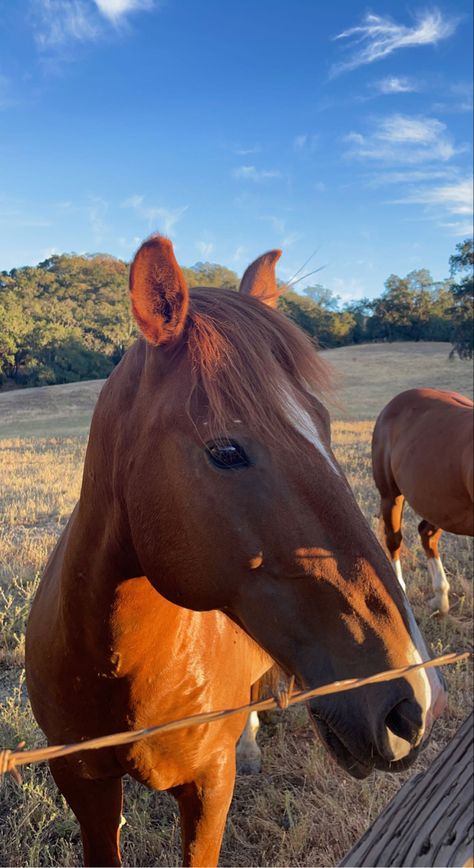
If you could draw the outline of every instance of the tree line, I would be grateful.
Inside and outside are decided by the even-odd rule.
[[[136,338],[136,331],[129,304],[127,263],[106,255],[63,255],[53,255],[34,267],[24,267],[0,272],[0,387],[5,388],[19,386],[35,386],[106,377]],[[331,291],[320,285],[308,287],[300,294],[292,290],[283,291],[279,301],[279,308],[308,333],[323,349],[357,343],[408,340],[450,341],[460,358],[473,358],[473,241],[467,240],[458,244],[450,260],[450,278],[436,283],[426,269],[415,270],[403,278],[393,274],[386,280],[384,291],[375,299],[362,299],[342,306]],[[183,270],[188,286],[217,286],[238,289],[239,279],[234,272],[222,266],[208,263],[199,263]]]

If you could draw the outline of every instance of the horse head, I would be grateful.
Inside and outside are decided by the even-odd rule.
[[[133,312],[143,336],[111,376],[93,422],[95,441],[103,443],[99,458],[108,464],[110,489],[126,518],[135,567],[170,601],[195,610],[220,609],[236,622],[300,684],[307,687],[418,662],[428,656],[408,603],[381,548],[364,519],[331,448],[329,416],[321,400],[328,371],[306,336],[276,309],[278,291],[274,270],[281,251],[269,252],[246,269],[239,291],[196,288],[189,292],[169,240],[154,235],[138,250],[129,272]],[[310,710],[319,735],[336,760],[356,777],[365,777],[373,768],[398,770],[411,763],[443,705],[443,688],[436,670],[414,672],[394,681],[313,701]]]

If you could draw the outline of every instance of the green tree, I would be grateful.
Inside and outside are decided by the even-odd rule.
[[[451,310],[453,324],[452,339],[453,346],[450,356],[457,354],[460,358],[472,359],[474,350],[473,318],[474,308],[474,248],[473,239],[467,239],[456,245],[456,253],[450,257],[450,272],[452,277],[457,278],[457,282],[452,282],[451,289],[453,304]]]

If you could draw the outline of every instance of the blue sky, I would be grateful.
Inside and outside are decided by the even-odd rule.
[[[428,266],[437,280],[448,275],[448,257],[472,226],[472,95],[471,8],[466,0],[435,6],[377,0],[371,6],[352,0],[331,3],[312,0],[45,0],[0,0],[3,29],[0,63],[0,270],[35,263],[55,252],[107,252],[128,260],[142,239],[157,229],[172,237],[179,261],[188,266],[201,259],[219,262],[241,272],[252,259],[269,248],[283,247],[278,276],[288,280],[317,247],[312,267],[325,268],[308,282],[322,282],[345,300],[379,294],[388,275]]]

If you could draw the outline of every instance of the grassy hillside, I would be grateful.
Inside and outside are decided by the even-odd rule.
[[[347,347],[326,351],[323,355],[325,360],[332,365],[337,375],[336,388],[336,403],[332,410],[332,418],[374,419],[386,403],[401,390],[419,386],[443,389],[453,389],[471,397],[473,392],[472,366],[470,362],[448,358],[451,345],[447,343],[423,342],[418,343],[404,342],[392,344],[371,344]],[[104,381],[93,380],[61,385],[26,389],[0,393],[0,437],[86,434],[97,397]]]
[[[339,348],[325,352],[324,357],[333,367],[339,376],[338,397],[341,403],[340,409],[336,408],[334,416],[356,419],[374,419],[390,399],[405,389],[422,387],[458,391],[472,398],[473,392],[472,362],[449,358],[451,344],[438,342],[400,342],[391,344],[369,344]]]
[[[0,394],[0,690],[0,746],[13,748],[24,739],[28,748],[45,742],[27,703],[22,672],[26,618],[41,570],[78,497],[89,420],[101,383],[97,381]],[[375,773],[362,783],[349,778],[330,760],[314,736],[303,709],[294,709],[268,717],[262,728],[263,768],[261,775],[238,779],[221,857],[222,865],[335,866],[407,778],[429,765],[437,751],[447,743],[472,706],[473,685],[466,663],[444,670],[449,684],[449,706],[430,743],[413,768],[402,776]],[[392,395],[413,385],[431,385],[471,393],[470,364],[447,361],[448,345],[405,344],[351,347],[326,353],[343,379],[342,391],[346,409],[333,424],[334,448],[369,524],[377,531],[378,501],[370,470],[370,439],[374,416]],[[78,826],[54,785],[45,766],[25,767],[21,789],[9,778],[0,789],[0,865],[79,865],[81,859]],[[444,620],[433,616],[426,603],[431,594],[425,562],[416,537],[417,517],[407,509],[405,525],[404,572],[415,613],[433,653],[472,648],[472,541],[446,534],[441,543],[446,571],[452,586],[452,611]],[[123,856],[125,865],[179,865],[178,822],[173,800],[165,794],[155,794],[128,780],[124,805]]]

